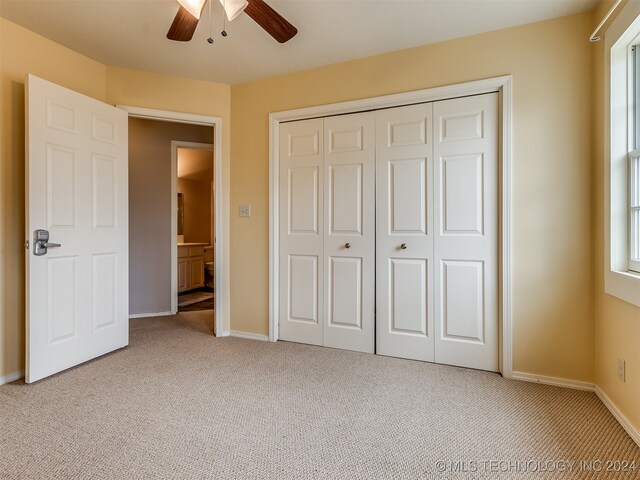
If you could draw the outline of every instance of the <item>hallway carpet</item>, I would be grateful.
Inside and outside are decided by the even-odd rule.
[[[239,478],[266,479],[386,479],[461,478],[465,479],[640,478],[640,470],[604,472],[608,461],[634,462],[640,469],[640,450],[593,393],[509,380],[491,373],[283,342],[273,343],[212,336],[210,313],[188,312],[176,316],[131,320],[131,346],[29,386],[20,381],[0,387],[0,479],[210,479]]]

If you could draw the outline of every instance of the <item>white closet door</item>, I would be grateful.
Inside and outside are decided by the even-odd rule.
[[[498,176],[498,94],[476,96],[437,102],[433,106],[435,129],[434,149],[435,169],[435,293],[435,362],[493,371],[499,370],[498,347],[498,204],[497,186]]]
[[[428,361],[434,361],[433,300],[433,240],[432,117],[432,103],[377,111],[376,116],[376,201],[377,208],[376,271],[377,310],[376,317],[376,350],[378,354]]]
[[[325,214],[324,245],[325,277],[324,346],[374,353],[374,343],[375,233],[375,117],[370,113],[324,118],[324,210]]]
[[[323,243],[324,239],[323,224],[323,119],[302,121],[280,124],[280,160],[280,244],[279,319],[280,339],[318,345],[323,345]]]

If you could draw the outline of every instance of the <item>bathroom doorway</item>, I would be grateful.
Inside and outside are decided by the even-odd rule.
[[[171,145],[176,164],[175,173],[176,197],[177,263],[177,312],[213,311],[215,303],[215,261],[214,257],[215,235],[215,206],[214,153],[213,144],[173,141]]]

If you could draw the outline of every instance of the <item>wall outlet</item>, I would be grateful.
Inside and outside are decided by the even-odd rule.
[[[622,358],[618,358],[617,361],[617,375],[618,379],[622,382],[625,382],[625,360]]]
[[[248,204],[241,204],[239,208],[239,216],[242,217],[250,217],[251,215],[251,206]]]

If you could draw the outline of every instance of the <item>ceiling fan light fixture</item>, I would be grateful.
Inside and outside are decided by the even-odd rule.
[[[205,4],[207,0],[178,0],[178,3],[190,13],[190,14],[197,19],[200,19],[201,13]]]
[[[248,0],[219,0],[225,11],[228,20],[231,21],[235,19],[238,15],[244,11],[248,4]]]

